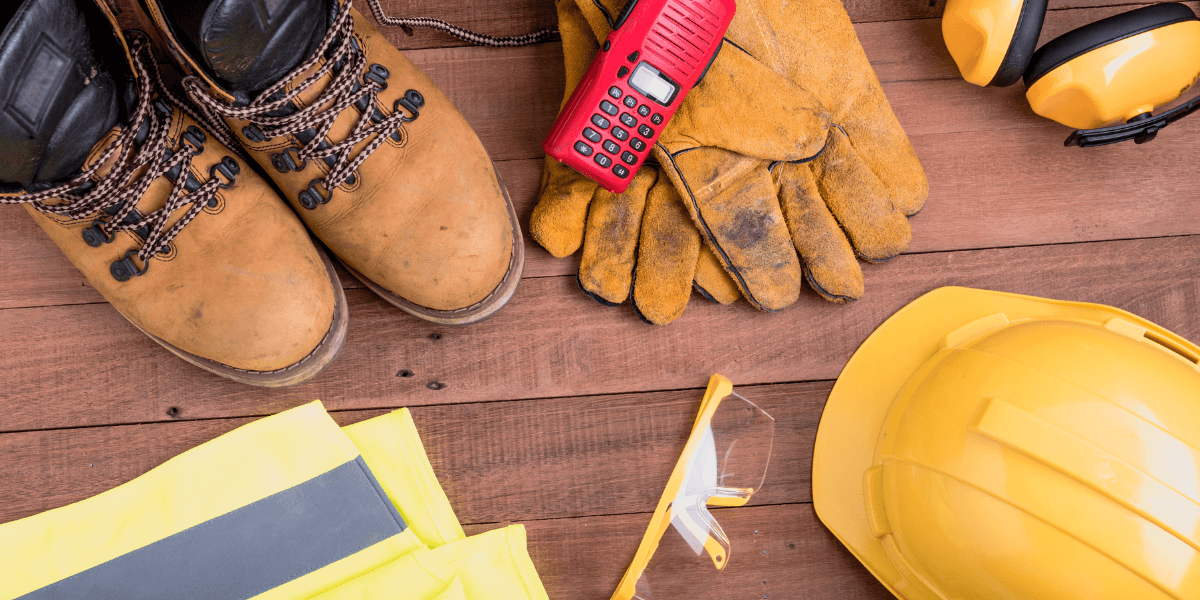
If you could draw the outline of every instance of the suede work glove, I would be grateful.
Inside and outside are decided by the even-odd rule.
[[[833,301],[850,301],[862,296],[864,284],[855,256],[874,263],[893,257],[908,248],[911,236],[907,218],[920,210],[929,192],[925,176],[907,138],[891,110],[840,0],[742,0],[726,38],[725,50],[733,43],[794,82],[800,83],[830,110],[833,123],[823,152],[810,162],[781,161],[768,166],[769,176],[740,157],[730,156],[726,150],[662,137],[654,153],[683,197],[694,220],[752,305],[774,311],[793,302],[799,289],[786,284],[788,280],[755,272],[762,245],[754,241],[782,215],[804,266],[804,275],[818,293]]]
[[[693,281],[705,296],[728,304],[740,295],[712,251],[701,246],[701,238],[673,186],[652,164],[643,165],[624,194],[613,195],[573,170],[547,157],[540,201],[531,219],[531,235],[554,256],[568,256],[584,245],[578,281],[585,292],[605,304],[620,304],[632,294],[637,314],[651,323],[666,324],[681,314],[689,298]],[[671,122],[687,124],[681,129],[672,124],[662,136],[686,136],[708,146],[725,148],[761,167],[764,174],[769,163],[780,160],[804,160],[821,151],[828,126],[827,111],[807,92],[744,53],[721,54],[708,71],[704,93],[695,88],[688,96],[717,95],[702,109],[688,112],[686,102]],[[607,18],[592,4],[583,5],[593,14],[589,20],[574,0],[560,0],[557,4],[567,74],[567,98],[575,88],[608,30]],[[730,127],[732,115],[751,115],[750,120],[779,132],[772,138],[738,136]],[[793,275],[798,286],[800,270],[784,226],[774,232],[794,264]]]
[[[870,261],[886,260],[907,248],[910,234],[906,218],[920,210],[927,196],[927,183],[917,158],[889,106],[863,52],[844,8],[835,0],[794,0],[785,6],[781,0],[741,0],[718,63],[733,46],[802,85],[831,110],[836,127],[830,130],[825,151],[812,162],[773,162],[767,165],[770,180],[754,162],[682,137],[662,136],[655,152],[675,186],[685,196],[689,212],[749,301],[759,308],[778,310],[798,298],[799,286],[790,261],[777,261],[774,273],[769,259],[784,256],[777,237],[781,216],[803,264],[803,272],[814,289],[830,300],[847,301],[859,297],[863,290],[862,274],[854,256]],[[617,6],[600,8],[589,0],[578,1],[597,39],[607,34],[605,13]],[[699,90],[707,87],[708,77],[693,90],[670,125],[676,128],[684,110],[695,110]]]

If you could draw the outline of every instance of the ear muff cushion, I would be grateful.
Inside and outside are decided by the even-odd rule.
[[[1025,0],[1009,49],[989,86],[1007,87],[1020,80],[1033,55],[1044,21],[1048,0]]]
[[[1069,32],[1052,40],[1037,51],[1024,75],[1025,85],[1029,86],[1051,71],[1071,60],[1098,48],[1138,34],[1181,22],[1200,20],[1188,6],[1178,3],[1165,3],[1148,6],[1113,16]]]

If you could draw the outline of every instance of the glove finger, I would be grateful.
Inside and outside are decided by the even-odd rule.
[[[779,189],[781,203],[792,237],[793,243],[800,255],[806,277],[813,289],[828,300],[841,302],[852,301],[862,296],[864,286],[862,273],[853,249],[835,218],[830,212],[818,189],[816,180],[808,164],[781,163],[772,171]]]
[[[664,325],[679,317],[683,312],[689,300],[701,245],[700,236],[675,190],[666,178],[662,177],[651,189],[646,200],[645,214],[642,219],[633,292],[634,308],[642,319],[653,324]]]
[[[698,292],[711,301],[726,305],[730,304],[741,298],[741,294],[736,284],[726,272],[710,246],[703,244],[698,258],[694,280],[694,284]]]
[[[924,173],[907,137],[885,95],[842,2],[838,0],[802,0],[797,3],[743,3],[739,5],[739,15],[748,12],[750,4],[765,15],[760,20],[769,22],[779,46],[789,49],[794,60],[787,61],[787,74],[792,81],[801,82],[830,110],[834,121],[842,126],[854,142],[860,155],[891,193],[895,206],[908,216],[919,211],[928,195],[928,186]]]
[[[597,191],[589,210],[578,277],[580,288],[601,303],[615,305],[624,302],[629,296],[636,257],[639,229],[641,228],[647,193],[658,178],[658,172],[652,168],[643,168],[637,173],[624,193],[614,194],[602,189]]]
[[[574,0],[556,0],[556,6],[558,17],[558,29],[562,40],[566,77],[566,91],[564,95],[564,104],[581,80],[599,48],[599,44],[587,17]]]
[[[530,235],[552,255],[561,258],[574,253],[582,244],[584,228],[589,204],[597,190],[596,184],[569,167],[547,156],[539,193],[539,201],[530,219]],[[559,30],[563,40],[566,87],[563,104],[580,81],[598,47],[588,23],[573,0],[558,0],[556,4],[559,20]]]
[[[779,205],[778,194],[765,163],[716,148],[699,148],[673,157],[657,147],[655,154],[683,200],[694,222],[746,299],[758,309],[774,311],[787,307],[798,299],[802,271]]]
[[[828,131],[829,115],[824,106],[805,90],[773,71],[733,44],[724,42],[717,58],[705,76],[686,98],[670,122],[659,142],[672,153],[700,146],[712,146],[726,149],[745,156],[766,160],[796,161],[810,158],[821,151]]]
[[[609,0],[558,0],[559,2],[570,1],[576,4],[576,8],[586,20],[593,38],[598,44],[606,38],[611,30],[611,24],[621,12],[625,2]],[[628,0],[632,2],[637,0]]]
[[[811,163],[820,193],[831,212],[840,224],[858,256],[868,261],[875,262],[889,259],[907,249],[911,240],[911,232],[906,215],[894,206],[890,192],[857,153],[850,140],[841,129],[836,127],[831,131],[825,152]]]
[[[589,205],[598,188],[596,184],[569,167],[562,164],[550,157],[546,157],[540,198],[531,216],[529,230],[530,236],[552,255],[559,258],[573,254],[582,243]]]
[[[854,149],[888,190],[897,209],[907,216],[915,215],[923,207],[929,192],[928,183],[924,171],[908,137],[894,115],[886,98],[877,83],[872,89],[857,98],[848,113],[849,117],[840,123],[854,143]]]

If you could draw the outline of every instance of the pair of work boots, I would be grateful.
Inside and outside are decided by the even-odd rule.
[[[523,264],[521,233],[511,202],[477,136],[441,91],[350,6],[351,0],[134,0],[144,25],[183,70],[186,100],[162,83],[147,33],[120,30],[110,0],[20,0],[0,9],[0,202],[22,204],[95,288],[135,326],[180,357],[207,370],[244,383],[266,386],[294,385],[315,375],[339,352],[347,331],[347,304],[333,266],[309,231],[373,292],[411,314],[441,324],[468,324],[490,316],[515,292]],[[247,161],[253,161],[275,184],[267,182]]]

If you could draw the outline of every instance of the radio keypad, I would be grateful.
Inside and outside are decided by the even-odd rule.
[[[619,178],[627,178],[630,172],[626,165],[633,166],[639,161],[638,154],[645,151],[649,141],[655,134],[655,130],[643,123],[630,113],[622,113],[619,106],[606,99],[601,101],[599,109],[608,116],[616,117],[619,122],[629,129],[635,129],[639,137],[630,135],[630,131],[620,126],[613,126],[609,119],[600,113],[594,114],[591,118],[591,123],[597,128],[585,127],[582,133],[585,139],[601,146],[604,152],[598,152],[591,146],[583,141],[576,141],[574,148],[580,155],[592,157],[597,166],[606,169],[611,168],[611,172]],[[638,100],[632,92],[626,92],[617,86],[611,86],[607,92],[607,96],[619,101],[622,105],[657,127],[665,121],[662,114],[653,112],[647,104],[639,104]],[[628,73],[628,69],[622,68],[618,73],[618,78],[624,78]],[[612,138],[616,140],[606,139],[602,131],[609,131]],[[617,142],[623,142],[629,149],[624,149]],[[621,160],[614,165],[617,156]]]

